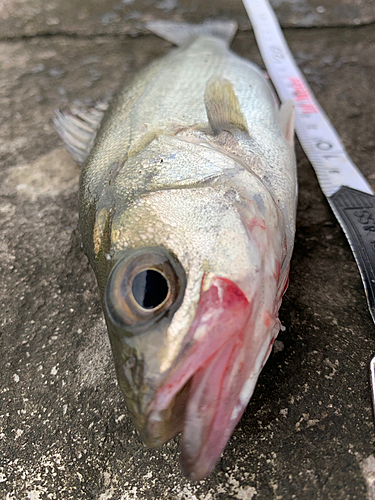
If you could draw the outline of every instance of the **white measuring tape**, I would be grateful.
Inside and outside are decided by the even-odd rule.
[[[282,102],[293,99],[296,109],[296,133],[302,146],[316,173],[322,190],[327,197],[331,196],[344,185],[348,185],[365,193],[374,194],[370,186],[349,157],[335,129],[318,103],[296,63],[283,35],[277,18],[267,0],[242,0],[251,21],[262,57],[272,82]]]
[[[375,323],[375,197],[370,186],[349,157],[335,129],[316,100],[304,77],[295,62],[286,42],[277,19],[267,0],[243,0],[254,30],[258,46],[271,79],[282,102],[293,99],[296,109],[296,132],[301,144],[317,175],[321,189],[327,198],[348,239],[361,274],[371,315]],[[370,363],[370,379],[372,388],[373,406],[375,416],[375,356]]]

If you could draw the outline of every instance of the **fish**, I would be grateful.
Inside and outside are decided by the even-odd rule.
[[[79,200],[79,225],[85,252],[96,276],[113,355],[118,382],[128,410],[141,437],[149,447],[159,447],[180,433],[180,459],[184,475],[192,481],[201,480],[213,470],[252,396],[259,375],[271,352],[273,343],[281,327],[278,312],[287,286],[295,232],[297,185],[294,143],[294,104],[286,101],[279,106],[268,80],[258,66],[231,51],[229,47],[237,29],[235,22],[211,20],[199,25],[158,21],[148,23],[148,29],[176,45],[167,55],[154,61],[139,72],[133,80],[122,88],[110,104],[100,103],[86,110],[58,111],[55,121],[56,128],[77,161],[82,164]]]

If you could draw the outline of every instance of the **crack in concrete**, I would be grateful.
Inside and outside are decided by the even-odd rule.
[[[63,37],[72,39],[83,40],[87,40],[101,38],[112,38],[117,39],[122,38],[127,39],[143,37],[155,37],[156,35],[149,33],[145,28],[145,31],[139,31],[111,33],[103,32],[88,34],[83,34],[75,32],[64,31],[52,32],[41,32],[33,34],[27,34],[11,37],[7,36],[3,37],[0,36],[0,42],[15,42],[33,39],[43,39]],[[366,28],[371,26],[375,26],[375,18],[374,20],[356,25],[350,24],[341,25],[309,26],[288,26],[282,27],[283,31],[288,33],[308,31],[310,32],[316,30],[321,32],[331,30],[344,30],[348,29],[357,31],[362,28]],[[252,29],[243,28],[239,27],[237,32],[242,34],[253,33]]]

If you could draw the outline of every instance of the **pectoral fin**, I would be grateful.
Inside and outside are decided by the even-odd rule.
[[[96,135],[105,112],[108,108],[108,104],[105,100],[97,103],[93,106],[85,108],[82,107],[56,111],[56,115],[53,121],[56,129],[59,135],[64,142],[67,149],[73,156],[77,163],[82,164],[87,157],[92,147]]]
[[[295,114],[295,106],[293,100],[288,100],[281,104],[278,113],[278,119],[280,128],[284,135],[288,143],[292,146],[294,145],[294,136]]]
[[[224,130],[236,128],[248,132],[248,127],[245,116],[242,112],[237,96],[236,96],[231,82],[225,78],[219,77],[213,77],[208,81],[205,92],[204,98],[207,115],[210,125],[214,133],[218,133]]]

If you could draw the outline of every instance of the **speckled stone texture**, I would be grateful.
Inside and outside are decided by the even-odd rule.
[[[299,198],[296,242],[288,290],[280,314],[286,328],[261,375],[254,396],[214,472],[204,481],[194,484],[182,478],[178,467],[178,438],[157,451],[145,448],[134,430],[116,382],[95,279],[82,252],[77,231],[77,193],[79,169],[64,148],[52,125],[54,110],[74,101],[82,103],[108,96],[149,61],[168,52],[170,44],[146,32],[142,21],[157,17],[198,21],[207,15],[237,18],[241,27],[232,49],[262,65],[256,44],[240,2],[211,2],[178,0],[79,2],[6,0],[0,3],[0,252],[0,498],[5,500],[44,499],[146,500],[357,499],[373,498],[375,481],[374,432],[367,364],[375,350],[375,327],[368,312],[361,280],[349,246],[321,191],[309,162],[297,145],[300,194]],[[374,3],[369,1],[308,0],[275,2],[290,46],[319,101],[338,130],[350,154],[375,189],[374,154],[374,114],[375,48]]]
[[[210,17],[236,19],[242,29],[249,29],[250,24],[241,0],[104,0],[100,1],[96,0],[44,0],[1,0],[0,5],[0,38],[49,34],[68,34],[85,36],[104,34],[131,34],[146,33],[144,22],[157,18],[198,22],[203,18]],[[357,26],[372,23],[375,19],[375,3],[371,0],[270,0],[283,27]]]

